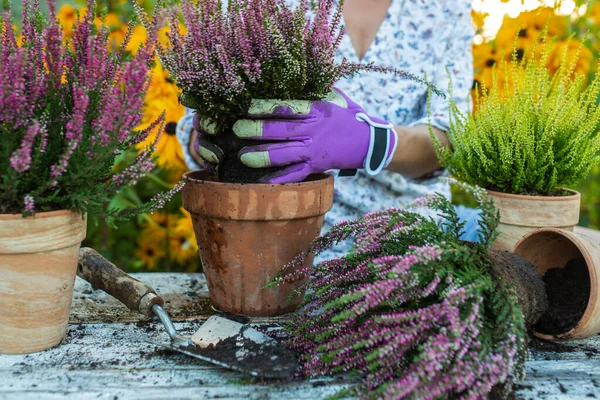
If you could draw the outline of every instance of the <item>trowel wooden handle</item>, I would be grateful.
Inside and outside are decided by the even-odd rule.
[[[120,269],[92,248],[81,248],[79,258],[77,275],[91,284],[93,288],[102,290],[119,300],[131,310],[149,316],[153,316],[152,306],[156,304],[163,306],[165,301],[159,296],[158,296],[152,287],[135,279]]]

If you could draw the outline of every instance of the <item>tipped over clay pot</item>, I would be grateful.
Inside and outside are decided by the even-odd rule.
[[[80,214],[69,211],[38,212],[34,217],[23,218],[20,214],[0,214],[0,354],[22,354],[35,352],[47,349],[59,344],[66,334],[81,241],[86,237],[86,220]]]
[[[581,194],[570,189],[568,196],[534,196],[510,194],[487,190],[488,195],[492,197],[500,214],[500,222],[497,229],[500,234],[491,247],[497,250],[511,251],[519,240],[528,233],[536,229],[546,227],[557,228],[572,231],[579,222]]]
[[[274,316],[294,311],[301,303],[304,295],[302,291],[291,300],[287,298],[306,281],[299,281],[266,289],[262,289],[281,268],[299,254],[308,250],[311,242],[319,235],[325,213],[331,209],[333,198],[333,177],[323,174],[311,176],[305,182],[286,184],[244,184],[215,182],[206,172],[193,171],[184,174],[183,206],[191,214],[203,269],[207,279],[211,300],[218,309],[231,313],[254,316]],[[314,257],[308,257],[303,267],[311,266]]]
[[[536,328],[536,336],[548,340],[586,338],[600,333],[600,246],[593,240],[584,235],[554,228],[543,228],[528,233],[515,246],[514,253],[531,263],[538,271],[546,283],[546,290],[549,302],[549,314],[541,319]]]

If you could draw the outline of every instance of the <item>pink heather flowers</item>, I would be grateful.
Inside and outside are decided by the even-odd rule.
[[[2,131],[0,150],[0,213],[31,213],[50,210],[67,209],[115,217],[153,210],[158,203],[163,204],[174,192],[170,192],[136,209],[120,213],[114,210],[106,210],[104,206],[122,187],[133,184],[154,167],[152,147],[141,153],[134,163],[114,171],[115,158],[132,146],[144,140],[150,132],[162,125],[160,119],[143,132],[135,132],[135,128],[140,124],[145,93],[149,83],[149,73],[157,39],[158,26],[154,23],[148,23],[149,39],[135,57],[125,57],[124,52],[130,38],[130,32],[117,53],[110,53],[108,28],[94,25],[95,0],[88,0],[87,13],[74,23],[72,41],[62,42],[62,29],[56,18],[55,0],[48,0],[48,16],[41,12],[39,0],[22,0],[23,15],[20,32],[15,31],[10,7],[6,5],[1,15],[0,62],[0,127]]]
[[[158,54],[165,67],[174,76],[178,86],[183,90],[181,101],[184,105],[197,110],[206,118],[216,121],[218,129],[225,130],[238,118],[244,114],[253,98],[301,99],[321,99],[328,93],[339,78],[352,75],[362,70],[375,70],[395,73],[399,76],[424,82],[408,73],[390,68],[377,67],[371,64],[361,65],[342,60],[336,63],[336,51],[344,34],[341,10],[343,0],[337,7],[334,0],[300,1],[296,8],[292,9],[285,5],[285,0],[261,0],[229,1],[226,10],[221,0],[182,0],[180,9],[171,9],[168,16],[170,23],[170,46],[158,47]],[[180,19],[180,10],[187,31],[184,35],[179,29]],[[314,9],[310,10],[309,3],[315,3]]]
[[[439,194],[418,202],[415,206],[435,208],[444,219],[441,228],[432,220],[406,210],[392,209],[368,214],[359,219],[339,224],[313,242],[310,253],[318,254],[341,240],[354,238],[354,250],[341,258],[323,261],[310,270],[301,269],[307,253],[300,255],[275,278],[271,285],[308,277],[308,293],[301,313],[297,313],[286,327],[288,345],[300,354],[303,374],[312,377],[350,372],[361,378],[360,383],[342,394],[364,398],[395,399],[413,398],[424,399],[451,398],[484,399],[492,389],[501,396],[510,393],[513,381],[521,378],[524,366],[525,328],[523,315],[512,288],[492,278],[488,246],[494,240],[498,217],[492,201],[487,199],[484,192],[473,188],[471,192],[480,202],[483,220],[480,226],[481,244],[461,242],[459,238],[463,225],[459,221],[452,205]]]

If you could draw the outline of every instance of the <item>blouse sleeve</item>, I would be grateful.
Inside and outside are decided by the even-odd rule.
[[[460,111],[470,111],[471,105],[470,91],[473,83],[473,72],[472,41],[474,34],[474,29],[471,19],[471,0],[453,0],[444,2],[442,13],[445,20],[439,27],[445,31],[440,40],[442,46],[438,52],[436,64],[440,66],[433,78],[427,77],[435,86],[446,94],[446,98],[432,94],[431,103],[431,118],[427,112],[427,105],[423,107],[424,115],[409,126],[430,124],[443,131],[448,131],[450,124],[448,87],[451,79],[452,83],[452,97]]]
[[[182,147],[183,152],[184,156],[184,160],[187,167],[191,170],[198,170],[203,168],[196,163],[189,151],[189,145],[192,134],[193,127],[192,122],[194,111],[190,109],[186,108],[184,116],[180,119],[177,125],[176,134],[179,141]]]

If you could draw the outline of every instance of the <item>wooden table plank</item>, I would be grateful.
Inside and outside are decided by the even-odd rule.
[[[322,399],[335,393],[353,382],[344,378],[277,382],[262,382],[249,380],[240,374],[219,368],[188,356],[159,348],[145,340],[167,341],[168,337],[159,323],[145,319],[129,311],[117,301],[99,291],[93,291],[87,283],[77,280],[68,335],[61,346],[44,352],[28,355],[0,356],[0,399],[16,400],[41,399],[187,399],[191,398],[260,399]],[[527,379],[519,387],[515,397],[522,399],[587,399],[600,396],[600,336],[589,339],[569,342],[549,342],[535,341],[527,366]],[[211,311],[206,283],[202,274],[134,274],[137,278],[152,285],[168,301],[167,308],[175,320],[177,329],[184,335],[191,335]],[[273,318],[255,318],[252,322],[258,324],[273,323]]]

